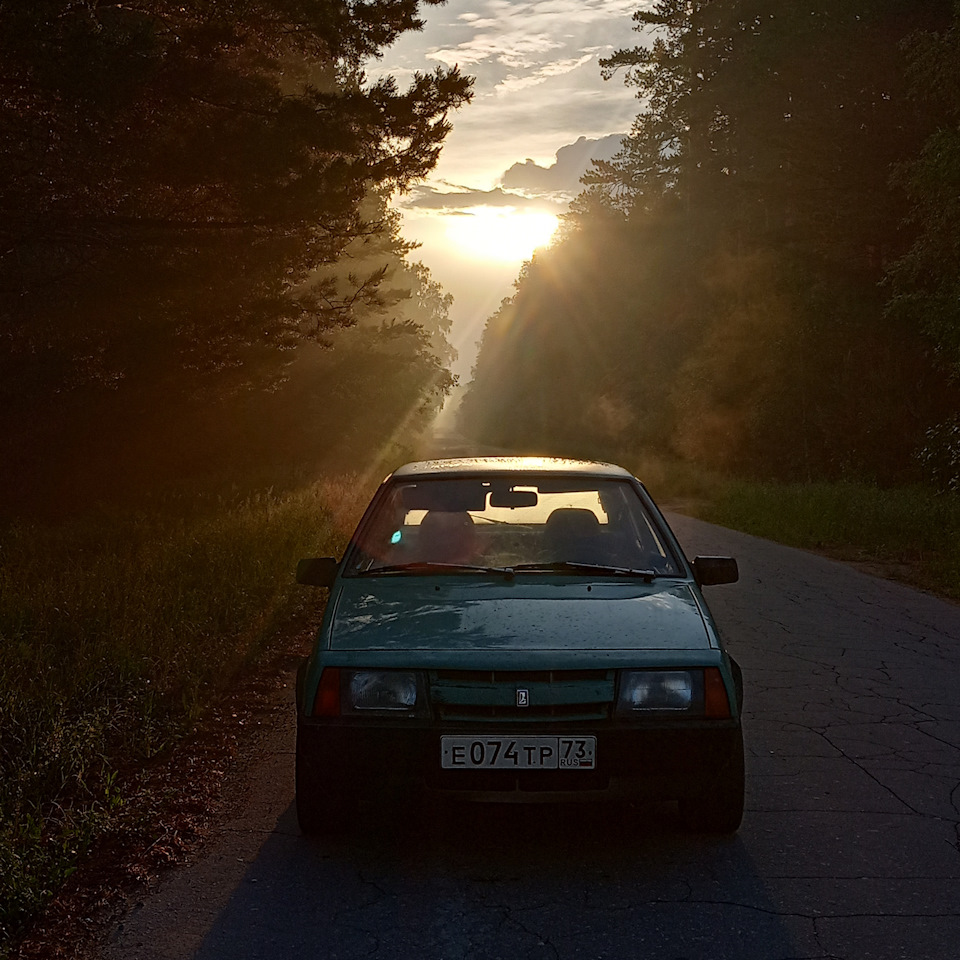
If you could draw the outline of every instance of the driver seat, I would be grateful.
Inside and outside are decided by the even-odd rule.
[[[589,509],[575,508],[558,508],[548,516],[545,527],[544,536],[548,557],[551,562],[605,563],[601,528],[596,514]]]

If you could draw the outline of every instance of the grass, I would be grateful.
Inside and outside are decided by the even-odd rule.
[[[960,599],[960,498],[921,487],[886,489],[858,483],[769,484],[727,480],[713,498],[698,511],[704,519],[793,546],[820,551],[839,559],[870,563],[888,575],[953,599]]]
[[[300,556],[339,553],[369,492],[352,477],[339,482],[328,481],[283,497],[264,494],[185,515],[102,516],[55,527],[20,524],[0,530],[0,957],[6,955],[15,936],[60,887],[92,842],[107,831],[124,802],[125,772],[168,748],[190,729],[207,706],[252,662],[291,614],[298,594],[291,574]]]
[[[960,498],[922,486],[887,488],[858,482],[776,483],[736,479],[703,470],[694,465],[640,457],[631,464],[661,504],[708,521],[799,548],[818,551],[838,559],[872,564],[880,573],[955,600],[960,600]]]

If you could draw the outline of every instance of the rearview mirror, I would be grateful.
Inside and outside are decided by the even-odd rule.
[[[701,586],[734,583],[739,580],[739,571],[736,559],[729,557],[699,556],[694,559],[692,564],[696,581]]]
[[[337,560],[331,557],[313,558],[302,559],[298,562],[296,572],[296,582],[300,584],[329,587],[333,584],[339,564]]]
[[[536,491],[519,489],[499,490],[494,489],[490,494],[489,505],[495,508],[506,508],[535,507],[538,502],[538,495]]]

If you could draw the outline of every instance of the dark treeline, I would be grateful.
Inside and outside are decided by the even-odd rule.
[[[653,43],[617,52],[603,67],[634,85],[643,106],[619,155],[589,172],[559,242],[526,265],[513,295],[488,322],[461,415],[464,429],[489,442],[545,451],[612,457],[662,452],[747,476],[778,479],[855,478],[891,483],[918,479],[924,466],[941,483],[956,452],[960,322],[960,9],[949,0],[821,0],[802,5],[763,0],[663,0],[634,18]]]
[[[89,0],[0,1],[0,463],[0,515],[52,503],[81,505],[92,496],[120,497],[199,478],[265,480],[316,467],[339,455],[364,456],[389,441],[401,421],[437,405],[450,387],[447,302],[423,268],[412,262],[387,199],[433,168],[452,112],[470,97],[470,81],[453,69],[418,75],[405,91],[392,80],[367,83],[360,68],[403,31],[419,28],[419,0],[135,0],[125,5]]]

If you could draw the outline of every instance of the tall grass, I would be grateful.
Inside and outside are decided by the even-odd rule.
[[[801,548],[820,550],[841,559],[886,564],[894,576],[943,595],[960,599],[960,496],[938,494],[931,489],[920,486],[889,489],[858,483],[777,484],[728,480],[715,488],[713,496],[699,506],[697,513],[705,519]]]
[[[662,505],[738,530],[800,548],[820,551],[836,558],[879,565],[880,572],[947,597],[960,600],[960,495],[939,493],[926,486],[887,488],[856,482],[776,483],[736,479],[683,462],[638,455],[629,463]]]
[[[54,893],[123,801],[124,782],[118,771],[156,755],[189,729],[204,709],[262,649],[291,611],[296,596],[292,573],[299,556],[339,553],[367,494],[354,479],[323,483],[284,497],[264,494],[189,516],[100,517],[56,527],[20,524],[0,531],[0,957],[21,925]]]

